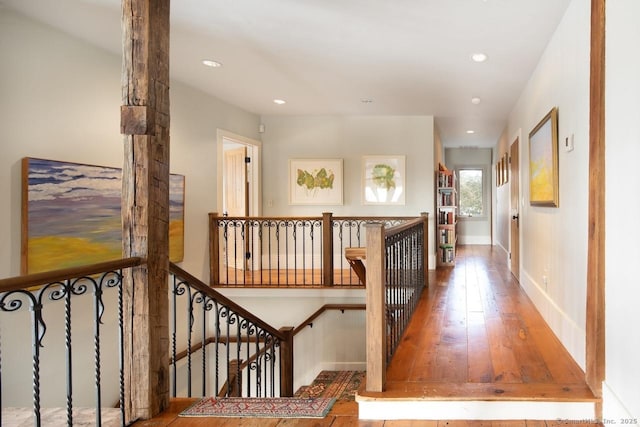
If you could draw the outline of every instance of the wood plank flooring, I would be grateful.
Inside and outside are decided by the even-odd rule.
[[[508,270],[502,252],[489,246],[463,246],[459,248],[455,267],[431,272],[429,289],[423,293],[417,309],[389,366],[385,396],[431,399],[540,400],[551,399],[555,400],[594,401],[594,397],[584,382],[584,374],[555,337]],[[601,424],[557,421],[375,421],[359,420],[357,403],[352,401],[338,401],[325,419],[192,418],[179,418],[178,414],[192,403],[195,399],[174,399],[169,410],[154,419],[136,423],[135,427],[160,426],[182,427],[187,426],[305,426],[464,427],[556,427],[564,425],[591,427]],[[369,398],[383,397],[360,390],[360,394]]]
[[[429,287],[422,295],[417,309],[387,370],[387,387],[385,393],[360,393],[370,398],[391,397],[412,397],[429,399],[492,400],[597,401],[584,380],[584,373],[560,343],[507,268],[503,252],[490,246],[460,246],[458,252],[455,267],[436,270]]]

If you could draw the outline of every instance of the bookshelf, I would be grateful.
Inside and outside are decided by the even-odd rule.
[[[451,266],[455,265],[456,244],[457,238],[456,228],[457,222],[457,207],[456,176],[454,172],[447,169],[444,165],[440,165],[437,180],[437,189],[436,193],[437,201],[437,237],[438,241],[437,246],[437,266]]]

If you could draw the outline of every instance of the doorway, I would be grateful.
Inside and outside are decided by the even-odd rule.
[[[513,275],[518,282],[520,282],[519,274],[520,252],[520,231],[519,227],[520,221],[520,213],[519,168],[519,135],[510,146],[509,160],[510,186],[510,215],[511,219],[510,224],[510,268]]]
[[[217,212],[221,214],[230,213],[228,203],[233,202],[234,216],[261,216],[261,198],[260,165],[262,142],[227,131],[218,128],[217,135]],[[232,151],[239,152],[244,151],[245,160],[233,155],[224,153]],[[241,160],[245,161],[243,169],[237,162]],[[239,188],[243,180],[247,180],[243,188]],[[247,203],[245,207],[236,205],[243,202]],[[246,213],[238,215],[239,209]],[[227,182],[233,176],[233,182]],[[241,174],[245,174],[245,178],[241,178]],[[227,171],[230,175],[226,180]]]
[[[217,133],[217,211],[220,215],[234,217],[261,216],[260,154],[261,142],[226,131],[219,129]],[[241,270],[248,270],[252,256],[255,251],[253,246],[257,241],[251,233],[249,228],[246,224],[242,226],[241,240],[233,239],[233,248],[222,247],[220,252],[223,264]]]

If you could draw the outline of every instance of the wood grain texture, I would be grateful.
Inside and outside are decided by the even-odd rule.
[[[386,281],[385,264],[385,248],[384,229],[382,225],[378,223],[366,225],[367,255],[366,315],[366,381],[368,390],[378,392],[384,389],[386,370],[386,330],[385,285]]]
[[[460,399],[507,400],[511,399],[598,401],[585,382],[585,375],[558,340],[510,272],[502,253],[489,246],[459,246],[456,264],[453,268],[435,270],[431,279],[432,286],[423,292],[414,315],[388,368],[386,390],[382,393],[361,392],[362,396],[374,398],[393,397],[429,399]]]
[[[589,161],[589,202],[588,225],[587,294],[586,347],[586,375],[587,381],[596,396],[602,396],[602,384],[605,378],[605,178],[605,7],[605,0],[591,0],[590,112]],[[597,416],[602,417],[602,408],[598,407]]]
[[[125,130],[122,205],[123,241],[124,255],[145,258],[148,264],[129,270],[125,276],[124,344],[127,406],[125,412],[129,420],[150,417],[163,411],[169,404],[169,333],[168,329],[169,205],[169,0],[124,0],[122,4],[123,56],[121,130]]]
[[[501,251],[494,251],[491,247],[460,246],[455,268],[430,272],[430,288],[424,291],[420,301],[387,371],[386,391],[378,393],[365,392],[361,387],[358,398],[373,399],[391,397],[397,398],[439,400],[480,400],[502,401],[517,400],[598,402],[584,380],[584,374],[560,344],[515,280],[509,271]],[[406,426],[447,427],[457,426],[466,427],[557,427],[563,425],[594,427],[601,424],[538,420],[478,421],[457,420],[435,421],[381,421],[359,420],[357,402],[349,401],[338,401],[324,420],[256,419],[235,419],[207,418],[200,424],[189,424],[193,419],[174,416],[173,427],[196,425],[218,426],[237,425],[255,425],[258,420],[269,426],[369,426],[402,427]],[[442,340],[460,340],[467,329],[467,353],[468,377],[466,382],[454,383],[436,380],[445,376],[437,370],[438,351]],[[518,352],[509,351],[514,339],[530,341],[526,345],[537,350],[524,358],[546,368],[550,376],[520,375]],[[476,378],[476,373],[482,372],[484,366],[502,367],[500,372],[513,372],[498,378]],[[445,319],[449,321],[448,337],[442,332]],[[495,346],[503,351],[497,353],[490,350]],[[526,378],[545,382],[525,382]],[[481,332],[483,321],[484,316],[485,333]],[[448,314],[449,309],[455,309],[456,313]],[[526,332],[523,339],[521,329]]]

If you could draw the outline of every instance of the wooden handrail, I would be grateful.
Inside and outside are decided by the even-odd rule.
[[[255,315],[220,293],[205,284],[200,280],[173,263],[170,263],[170,272],[188,283],[193,288],[201,292],[211,298],[216,300],[244,318],[250,319],[255,325],[263,329],[282,341],[287,338],[285,335],[277,329],[268,324]]]
[[[341,228],[344,223],[349,224],[350,230],[357,230],[357,234],[366,223],[375,222],[386,224],[400,222],[416,221],[417,216],[335,216],[330,212],[323,212],[321,216],[267,216],[263,217],[253,216],[220,216],[215,212],[210,212],[209,217],[209,283],[213,286],[253,286],[255,276],[230,266],[229,262],[221,263],[221,256],[229,257],[230,252],[238,262],[242,262],[238,256],[245,252],[248,262],[261,264],[264,260],[263,250],[248,242],[249,238],[242,235],[239,240],[234,233],[229,241],[226,232],[227,225],[232,225],[238,229],[244,229],[244,224],[250,223],[254,226],[262,227],[266,224],[270,227],[294,227],[301,223],[312,224],[312,230],[321,229],[320,238],[320,262],[310,268],[315,269],[321,268],[320,287],[326,287],[341,286],[360,287],[361,279],[354,285],[349,277],[348,283],[344,283],[341,275],[335,276],[336,261],[334,249],[338,243],[342,249],[345,241],[335,241],[336,226]],[[269,251],[266,256],[270,271],[274,268],[279,272],[280,268],[280,253],[275,256],[277,267],[272,267],[271,263],[273,254]],[[270,276],[267,277],[265,284],[260,274],[258,286],[268,286],[272,284]],[[287,276],[286,286],[307,286],[306,281],[302,284],[290,283]],[[304,249],[300,259],[318,256],[311,254],[305,254]],[[224,225],[225,233],[223,238],[221,225]],[[347,246],[352,245],[353,241],[349,240]],[[269,246],[272,238],[269,233]],[[319,284],[312,281],[312,286]],[[279,239],[276,232],[275,240]],[[227,252],[222,252],[224,246]],[[229,273],[233,276],[230,281]],[[277,285],[281,285],[278,278]],[[341,260],[339,266],[343,265]]]
[[[293,332],[294,336],[301,332],[304,328],[308,326],[325,311],[334,310],[339,310],[343,311],[350,310],[366,310],[366,304],[325,304],[296,327]],[[237,337],[221,337],[219,341],[223,343],[238,342]],[[188,349],[186,349],[176,354],[176,362],[186,357],[188,353]],[[203,346],[203,342],[199,342],[191,346],[191,351],[192,353],[201,349]],[[240,366],[243,368],[256,359],[260,354],[256,354],[246,361]],[[216,338],[212,336],[205,339],[204,346],[206,346],[216,342]],[[257,339],[254,337],[243,337],[249,339],[241,339],[242,342],[249,341],[251,342]],[[174,363],[172,359],[171,363]]]
[[[93,264],[84,266],[61,269],[4,279],[0,279],[0,292],[7,292],[26,289],[73,278],[88,276],[116,270],[138,266],[147,262],[142,258],[136,257],[122,259]]]
[[[385,227],[384,232],[385,236],[388,236],[397,234],[407,230],[419,224],[423,223],[426,219],[422,218],[418,218],[411,220],[407,221],[407,222],[390,227]]]
[[[366,310],[366,304],[325,304],[310,316],[302,322],[301,322],[299,326],[295,328],[293,332],[294,336],[298,334],[302,330],[308,326],[313,323],[313,321],[326,311],[331,310],[338,310],[342,311],[351,310]]]

